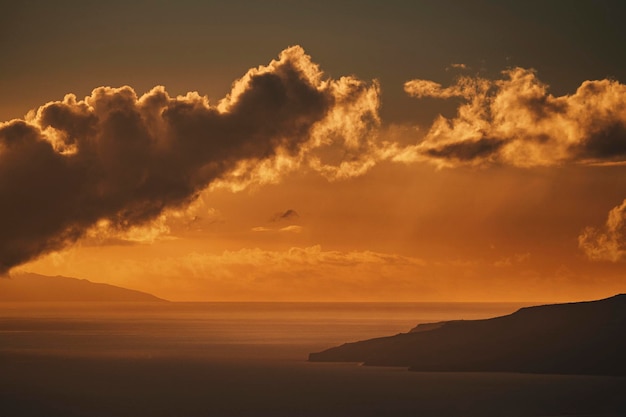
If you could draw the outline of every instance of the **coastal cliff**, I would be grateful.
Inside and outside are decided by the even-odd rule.
[[[309,360],[313,362],[360,362],[366,365],[385,366],[402,366],[414,371],[466,371],[617,375],[626,375],[626,294],[620,294],[606,299],[595,301],[537,306],[523,308],[509,315],[483,320],[464,320],[423,324],[406,333],[341,345],[321,352],[310,354]]]

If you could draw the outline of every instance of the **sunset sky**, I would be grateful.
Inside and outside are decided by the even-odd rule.
[[[0,274],[34,273],[79,277],[145,291],[170,300],[370,301],[568,301],[606,297],[626,290],[626,11],[621,1],[265,1],[155,1],[22,1],[4,6],[0,17],[0,228]]]

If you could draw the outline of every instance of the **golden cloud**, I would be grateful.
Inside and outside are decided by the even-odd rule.
[[[626,85],[608,79],[583,82],[573,95],[555,96],[548,92],[548,86],[540,81],[533,69],[513,68],[503,72],[503,78],[495,80],[465,76],[458,78],[455,84],[445,87],[428,80],[410,80],[404,86],[406,93],[416,98],[429,97],[445,99],[454,97],[463,99],[454,118],[438,117],[420,143],[402,150],[394,159],[402,162],[423,161],[430,162],[439,166],[505,164],[522,167],[545,166],[573,163],[588,164],[626,162]]]
[[[614,262],[626,260],[626,199],[620,205],[614,208],[609,212],[607,220],[603,228],[588,227],[579,235],[578,240],[579,246],[590,260],[599,261],[609,261]]]

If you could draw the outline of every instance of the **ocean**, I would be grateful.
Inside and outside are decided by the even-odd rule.
[[[139,304],[117,303],[64,304],[18,303],[0,304],[0,416],[114,416],[118,417],[169,416],[439,416],[626,416],[626,378],[590,376],[536,375],[505,373],[433,373],[409,372],[404,368],[366,367],[351,363],[308,363],[308,354],[347,342],[406,332],[419,323],[461,319],[481,319],[510,313],[524,305],[511,303],[170,303]]]

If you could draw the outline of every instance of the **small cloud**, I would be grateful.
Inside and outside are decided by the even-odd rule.
[[[404,91],[409,95],[416,98],[425,98],[423,97],[440,98],[444,99],[457,96],[459,93],[457,89],[453,87],[444,88],[441,84],[428,80],[417,79],[408,81],[404,85]]]
[[[302,232],[303,228],[302,226],[294,225],[290,225],[279,229],[280,232],[299,233]]]
[[[607,220],[603,228],[586,227],[578,238],[579,248],[584,252],[588,259],[595,261],[607,261],[616,262],[626,260],[626,200],[624,200],[621,205],[614,208],[609,212]]]
[[[459,70],[468,70],[469,68],[466,64],[460,63],[454,63],[445,69],[448,70],[454,69]]]
[[[514,254],[513,256],[509,256],[501,259],[497,261],[492,264],[496,267],[509,267],[515,264],[520,264],[526,262],[530,257],[530,253],[524,253],[520,254]]]
[[[254,227],[250,230],[253,232],[260,233],[299,233],[303,230],[303,226],[294,225],[290,225],[280,228],[270,228],[262,226]]]
[[[270,221],[275,222],[286,220],[292,220],[300,217],[299,213],[293,209],[287,209],[286,211],[274,214],[271,219]]]

